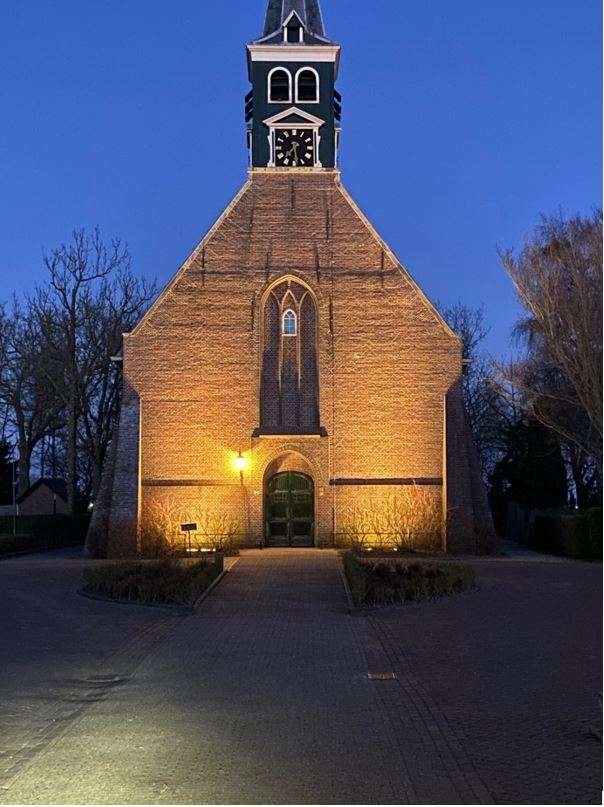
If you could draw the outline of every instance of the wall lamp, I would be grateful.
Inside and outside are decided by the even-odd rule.
[[[235,459],[235,467],[239,472],[240,478],[240,482],[243,486],[243,480],[244,472],[248,465],[248,461],[242,454],[239,450],[238,455]]]

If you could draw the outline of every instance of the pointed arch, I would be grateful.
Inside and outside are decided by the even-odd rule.
[[[298,316],[295,310],[288,308],[282,313],[282,336],[295,337],[298,335]]]
[[[297,307],[297,300],[292,291],[289,285],[288,288],[281,300],[281,304],[282,308],[289,306]],[[275,293],[274,289],[271,293]]]
[[[262,366],[260,384],[260,432],[271,434],[319,434],[319,392],[317,342],[318,311],[314,295],[304,282],[292,277],[286,276],[275,281],[265,292],[262,299]],[[277,328],[274,322],[277,315]]]

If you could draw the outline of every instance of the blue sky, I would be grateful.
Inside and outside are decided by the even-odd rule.
[[[496,248],[519,245],[543,212],[588,213],[601,203],[600,3],[595,0],[507,0],[503,2],[432,0],[321,0],[328,34],[344,46],[339,88],[345,98],[341,160],[344,184],[431,298],[485,306],[492,329],[487,346],[494,354],[504,351],[516,313],[511,288],[497,257]],[[247,90],[244,44],[261,32],[265,1],[255,0],[2,0],[0,31],[0,100],[3,124],[0,128],[0,299],[30,288],[44,276],[41,253],[68,238],[73,227],[100,225],[106,236],[118,234],[128,240],[137,270],[165,284],[246,178],[243,97]]]

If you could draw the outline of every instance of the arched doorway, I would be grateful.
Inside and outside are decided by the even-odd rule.
[[[265,542],[267,547],[314,547],[314,484],[311,477],[298,471],[284,471],[271,476],[267,481],[265,497]]]

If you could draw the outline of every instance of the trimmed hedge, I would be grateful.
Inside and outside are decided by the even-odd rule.
[[[150,604],[166,604],[192,606],[202,593],[223,572],[223,555],[216,555],[214,562],[166,560],[158,561],[101,563],[85,567],[84,572],[84,592],[123,601],[128,600],[135,602]]]
[[[0,556],[19,552],[36,551],[84,544],[89,522],[88,514],[79,515],[72,517],[61,514],[47,516],[18,516],[16,521],[17,535],[12,535],[13,525],[13,516],[0,516]]]
[[[528,544],[538,550],[585,560],[602,560],[602,508],[593,508],[572,514],[544,513],[535,516],[532,538]]]
[[[455,595],[471,589],[475,587],[475,571],[473,567],[458,563],[440,563],[413,561],[407,562],[402,560],[377,562],[361,559],[351,551],[344,554],[344,570],[355,605],[389,605]]]

